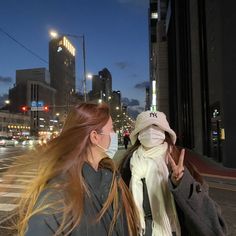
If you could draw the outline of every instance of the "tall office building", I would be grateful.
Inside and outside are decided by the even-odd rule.
[[[103,82],[100,78],[99,75],[93,75],[92,78],[92,89],[89,96],[90,100],[95,100],[102,99],[103,89]]]
[[[99,71],[99,77],[102,79],[103,83],[103,89],[105,96],[105,101],[107,102],[109,101],[109,97],[113,96],[112,95],[112,77],[110,71],[106,68],[102,69],[104,70]]]
[[[236,39],[236,30],[232,26],[236,21],[236,16],[234,10],[236,6],[236,2],[232,0],[227,1],[195,0],[168,0],[159,0],[157,6],[159,12],[159,8],[164,6],[163,17],[168,46],[168,84],[169,92],[168,99],[169,117],[171,125],[176,132],[178,137],[178,144],[195,150],[200,153],[211,157],[227,166],[236,168],[236,161],[234,153],[236,138],[235,112],[236,102],[234,98],[236,87],[236,82],[234,78],[236,71],[235,63]],[[166,55],[165,51],[156,55],[156,57],[162,57]]]
[[[122,115],[121,98],[121,93],[118,89],[117,91],[113,91],[112,94],[110,104],[110,111],[113,122],[114,127],[116,130],[120,130],[122,126],[121,113]],[[120,134],[119,136],[119,141],[120,139]]]
[[[63,36],[59,38],[52,39],[49,44],[49,69],[51,77],[51,86],[56,89],[56,97],[55,101],[56,105],[56,110],[60,113],[64,113],[63,116],[67,113],[75,92],[76,81],[75,70],[75,48],[72,44],[67,37]]]
[[[113,91],[112,94],[111,106],[111,110],[117,110],[121,109],[121,93],[118,89],[117,91]]]
[[[35,68],[31,69],[17,70],[16,73],[16,83],[13,88],[9,90],[9,98],[10,102],[9,107],[9,111],[12,113],[17,113],[28,114],[31,118],[31,131],[33,135],[38,135],[38,131],[48,131],[50,124],[49,124],[54,112],[55,96],[56,90],[50,86],[50,76],[49,71],[45,68]],[[45,106],[49,108],[46,112],[42,110],[38,111],[36,109],[39,105],[41,109]],[[32,110],[34,106],[35,110]],[[22,108],[26,108],[23,110]]]
[[[98,75],[93,75],[92,80],[92,85],[91,98],[92,100],[96,99],[100,99],[104,101],[105,102],[110,103],[110,102],[112,95],[112,78],[111,74],[107,68],[102,69],[104,70],[99,71]]]
[[[149,23],[149,63],[150,83],[150,92],[149,101],[146,101],[146,106],[150,105],[151,106],[147,109],[157,110],[156,97],[156,92],[155,94],[156,88],[157,77],[156,68],[156,55],[157,41],[156,28],[158,15],[157,10],[157,0],[150,0],[149,7],[148,21]]]
[[[169,103],[168,80],[168,58],[167,41],[165,29],[165,23],[166,25],[165,18],[167,9],[167,5],[166,1],[150,0],[149,7],[149,34],[150,34],[149,38],[150,70],[150,78],[149,105],[147,100],[146,102],[146,106],[150,105],[148,109],[156,110],[160,110],[164,112],[169,117],[168,101]]]

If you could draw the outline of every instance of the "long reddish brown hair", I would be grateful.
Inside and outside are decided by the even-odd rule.
[[[61,133],[58,137],[49,142],[46,147],[39,149],[35,152],[33,157],[28,155],[31,159],[30,164],[34,163],[38,170],[38,174],[29,187],[27,191],[23,196],[20,202],[19,212],[18,235],[24,235],[30,218],[35,214],[45,211],[50,215],[52,208],[57,213],[62,213],[62,224],[58,229],[56,235],[65,232],[71,233],[74,228],[80,224],[83,213],[84,198],[85,194],[91,195],[82,174],[83,163],[88,162],[88,156],[92,144],[89,137],[91,131],[96,130],[99,134],[109,119],[110,115],[108,106],[105,104],[95,104],[83,103],[73,108],[68,115]],[[98,165],[111,170],[113,174],[112,183],[108,197],[97,217],[99,221],[112,203],[114,211],[113,218],[110,227],[109,234],[111,234],[117,218],[122,211],[125,212],[128,225],[129,235],[138,235],[139,219],[132,197],[127,187],[121,178],[117,178],[117,170],[112,160],[108,158],[104,158]],[[38,203],[39,195],[49,188],[55,192],[63,193],[64,198],[60,200],[63,207],[58,208],[58,203],[48,203],[49,193],[39,205]],[[121,207],[119,197],[121,197],[122,206]],[[121,196],[117,195],[120,191]]]

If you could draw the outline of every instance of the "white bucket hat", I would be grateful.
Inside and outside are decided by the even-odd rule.
[[[138,135],[139,132],[147,127],[151,125],[156,125],[164,131],[168,132],[174,144],[175,144],[176,140],[176,136],[175,132],[171,129],[168,122],[166,118],[166,116],[163,112],[155,111],[144,111],[138,115],[135,124],[135,128],[130,135],[130,139],[132,144],[133,144],[136,142]]]

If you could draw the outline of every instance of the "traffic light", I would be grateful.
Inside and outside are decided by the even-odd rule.
[[[28,111],[28,107],[26,106],[22,106],[21,109],[22,112],[27,112]]]
[[[49,111],[49,107],[47,105],[43,107],[43,111],[48,112]]]

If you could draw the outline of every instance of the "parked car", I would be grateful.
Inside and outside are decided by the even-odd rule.
[[[28,138],[22,141],[22,146],[34,146],[39,144],[39,142],[38,138],[34,137],[26,137]]]
[[[11,137],[0,136],[0,146],[6,147],[7,146],[16,146],[18,143],[19,142]]]

